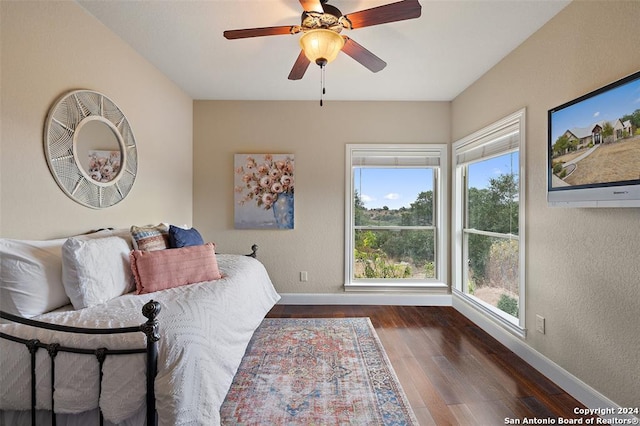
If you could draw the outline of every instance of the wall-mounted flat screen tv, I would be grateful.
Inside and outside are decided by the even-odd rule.
[[[580,207],[640,207],[640,71],[548,111],[548,171],[547,198],[549,206]]]

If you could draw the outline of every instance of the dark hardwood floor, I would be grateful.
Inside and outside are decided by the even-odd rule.
[[[574,414],[574,408],[584,406],[453,308],[443,307],[309,305],[276,305],[267,316],[272,318],[319,317],[369,317],[373,324],[421,425],[494,425],[519,424],[527,419],[553,419],[557,424],[558,418],[571,419],[580,417]]]

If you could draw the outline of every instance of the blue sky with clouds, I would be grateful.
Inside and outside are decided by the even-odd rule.
[[[408,207],[417,199],[419,192],[433,190],[433,172],[428,169],[408,168],[404,169],[384,168],[354,168],[354,187],[359,193],[366,208],[372,209],[386,206],[391,209],[398,209],[402,207]],[[478,188],[487,188],[490,178],[494,178],[502,174],[511,173],[511,170],[518,171],[518,152],[497,157],[477,163],[472,164],[469,169],[470,186]]]
[[[398,209],[402,207],[408,207],[416,200],[419,193],[424,191],[433,190],[433,171],[426,169],[408,168],[404,169],[384,168],[355,168],[354,173],[354,187],[360,195],[366,208],[381,208],[385,205],[391,209]]]

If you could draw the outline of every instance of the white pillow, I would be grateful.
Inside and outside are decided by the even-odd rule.
[[[39,241],[0,239],[0,310],[13,314],[28,318],[51,311],[69,303],[62,281],[62,247],[66,239],[62,239]]]
[[[113,298],[132,291],[134,288],[129,257],[131,248],[125,239],[115,236],[96,239],[70,238],[62,245],[62,279],[65,290],[75,309],[80,309],[103,303]]]

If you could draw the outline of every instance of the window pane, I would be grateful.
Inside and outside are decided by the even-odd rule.
[[[434,256],[435,252],[435,231],[431,229],[411,230],[407,229],[397,230],[379,230],[368,228],[368,229],[355,229],[354,272],[354,277],[358,279],[379,278],[395,279],[410,278],[435,278]]]
[[[518,317],[519,289],[519,244],[517,239],[491,237],[475,234],[465,234],[468,249],[467,276],[467,289],[468,293],[497,308],[513,316]]]
[[[355,167],[354,171],[354,226],[429,226],[433,224],[433,169],[427,168],[363,168]]]
[[[468,226],[473,229],[518,235],[518,184],[519,180],[518,171],[518,151],[489,159],[468,164]]]

